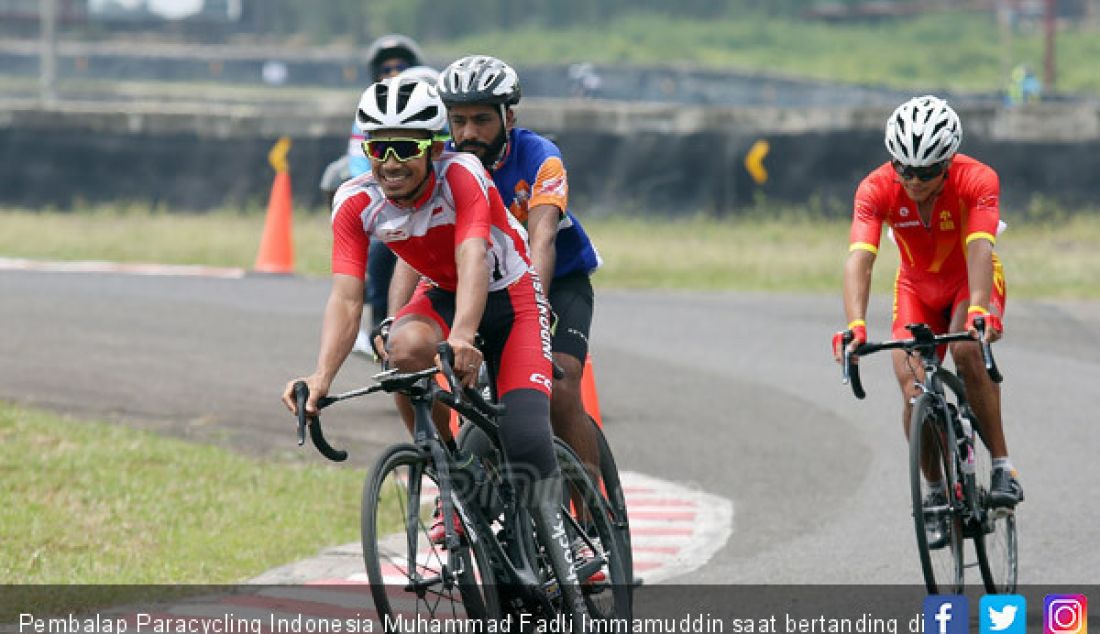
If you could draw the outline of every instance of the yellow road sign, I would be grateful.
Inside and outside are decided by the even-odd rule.
[[[269,163],[276,172],[283,172],[288,171],[289,167],[287,158],[287,154],[291,146],[291,139],[285,136],[280,138],[270,150],[268,156]]]
[[[754,181],[758,185],[766,182],[768,177],[767,171],[763,164],[764,159],[770,150],[770,145],[767,140],[760,139],[753,144],[746,155],[744,162],[744,166]]]

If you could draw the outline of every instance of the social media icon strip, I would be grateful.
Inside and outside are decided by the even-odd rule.
[[[1044,634],[1087,634],[1087,599],[1085,595],[1079,594],[1053,594],[1045,596],[1043,614]]]
[[[968,599],[962,595],[932,595],[925,598],[923,605],[924,634],[968,634],[969,618]]]
[[[980,634],[1026,634],[1026,598],[1020,595],[1011,594],[1009,595],[986,595],[981,598],[979,605],[979,628]]]

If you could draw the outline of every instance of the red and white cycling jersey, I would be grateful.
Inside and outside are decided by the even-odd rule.
[[[457,289],[457,270],[454,250],[466,239],[480,237],[490,244],[486,256],[489,275],[489,292],[506,288],[530,269],[526,231],[505,207],[492,180],[476,157],[466,153],[444,152],[435,163],[428,189],[412,208],[398,207],[388,200],[371,171],[350,180],[340,187],[334,198],[332,272],[361,277],[365,274],[370,235],[381,240],[420,274],[442,289],[453,292]]]

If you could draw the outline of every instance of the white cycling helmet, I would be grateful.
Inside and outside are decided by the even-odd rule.
[[[432,86],[436,86],[440,73],[432,67],[424,65],[418,65],[408,68],[400,73],[401,77],[427,83]]]
[[[423,130],[436,134],[446,125],[446,109],[435,87],[427,83],[401,76],[397,76],[371,85],[365,90],[360,99],[357,111],[356,120],[358,127],[365,133],[383,129]]]
[[[514,69],[504,62],[494,57],[481,55],[472,55],[460,59],[449,65],[440,75],[438,86],[443,101],[448,105],[463,104],[488,104],[506,106],[511,106],[520,102],[521,92],[518,76]]]
[[[911,99],[898,107],[890,116],[886,124],[885,145],[894,159],[907,166],[924,167],[939,163],[951,157],[958,150],[962,135],[961,123],[956,113],[944,100],[931,95],[927,95]]]

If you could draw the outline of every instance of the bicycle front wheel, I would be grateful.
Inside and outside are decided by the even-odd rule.
[[[429,530],[437,514],[439,487],[432,461],[413,444],[400,444],[390,448],[380,456],[366,480],[363,494],[361,524],[364,562],[379,620],[387,632],[419,631],[418,625],[425,620],[431,622],[500,617],[500,608],[490,565],[480,543],[470,537],[473,528],[455,519],[464,535],[458,548],[450,552],[430,539]]]
[[[979,567],[987,593],[1012,593],[1016,591],[1018,570],[1016,517],[1014,509],[994,508],[990,500],[992,462],[991,454],[977,432],[974,437],[976,492],[978,506],[982,519],[980,530],[974,539]]]
[[[629,551],[620,541],[620,532],[613,520],[613,514],[602,494],[596,488],[583,464],[567,444],[555,437],[555,448],[563,482],[563,514],[566,532],[572,545],[573,563],[589,615],[594,620],[631,619],[631,580],[627,566]]]
[[[613,525],[618,534],[618,539],[621,550],[621,555],[627,580],[632,584],[634,580],[631,537],[628,513],[624,492],[622,488],[618,469],[609,444],[601,428],[590,416],[589,419],[595,430],[599,452],[599,467],[602,486],[610,513]]]
[[[910,427],[910,477],[914,525],[925,584],[930,594],[944,594],[961,593],[963,585],[963,533],[960,515],[954,511],[953,500],[957,492],[957,474],[954,469],[955,461],[948,448],[944,422],[932,396],[923,393],[913,406]],[[935,490],[929,486],[929,480],[941,483]]]

